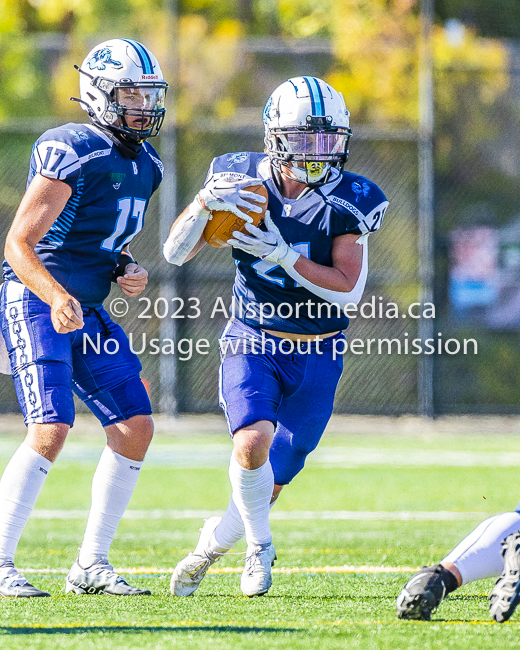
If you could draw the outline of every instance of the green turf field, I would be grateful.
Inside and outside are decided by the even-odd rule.
[[[520,494],[520,425],[518,420],[445,420],[429,425],[412,419],[336,418],[307,467],[283,493],[272,513],[272,527],[278,555],[273,586],[266,598],[245,599],[239,589],[240,555],[230,555],[214,566],[194,597],[174,600],[169,594],[169,571],[195,544],[203,517],[225,509],[229,493],[226,465],[231,447],[221,418],[158,421],[158,432],[126,517],[121,524],[109,558],[134,584],[148,587],[154,596],[126,599],[103,596],[64,596],[64,578],[79,546],[89,505],[90,481],[104,442],[91,418],[80,419],[50,475],[19,547],[17,565],[34,584],[54,594],[52,600],[1,600],[0,648],[89,648],[113,650],[117,648],[202,648],[306,649],[513,648],[520,647],[520,614],[502,626],[489,622],[487,596],[493,581],[481,581],[466,586],[444,602],[431,623],[397,621],[394,600],[414,568],[437,561],[488,514],[514,509]],[[16,419],[4,418],[0,426],[0,462],[2,470],[24,433]]]

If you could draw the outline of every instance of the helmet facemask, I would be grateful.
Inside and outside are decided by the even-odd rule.
[[[342,95],[322,80],[314,77],[304,76],[290,79],[276,88],[269,98],[264,109],[265,139],[266,152],[274,169],[286,178],[313,187],[322,185],[330,181],[335,169],[339,175],[347,160],[349,140],[352,134],[349,122],[349,113],[345,105]]]
[[[109,126],[111,130],[115,131],[132,141],[141,142],[145,139],[157,136],[164,120],[166,110],[164,105],[166,90],[169,85],[165,81],[155,82],[135,82],[122,80],[117,82],[103,77],[94,77],[83,70],[78,70],[92,79],[90,85],[101,93],[106,101],[104,109],[99,116],[91,109],[89,113],[93,119]],[[96,99],[93,94],[92,99]]]
[[[332,117],[323,117],[307,116],[307,125],[303,127],[294,127],[266,128],[265,144],[267,153],[274,167],[286,177],[311,186],[318,186],[326,183],[329,178],[331,168],[335,168],[341,171],[348,158],[348,146],[352,131],[347,127],[331,127]]]
[[[164,98],[168,85],[164,78],[158,62],[153,53],[140,43],[133,40],[120,38],[106,41],[95,46],[87,55],[80,67],[75,66],[80,73],[80,98],[70,98],[80,102],[83,109],[87,111],[92,122],[108,130],[129,144],[139,145],[147,138],[156,136],[159,132],[165,116]]]

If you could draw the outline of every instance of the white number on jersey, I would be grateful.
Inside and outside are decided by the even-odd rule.
[[[285,279],[275,277],[271,277],[267,274],[280,266],[280,265],[274,263],[266,260],[260,260],[252,264],[252,268],[254,268],[256,273],[263,279],[283,287],[285,286]],[[309,259],[310,253],[310,243],[296,243],[289,246],[305,257]],[[294,287],[300,286],[297,282]]]
[[[36,166],[36,172],[48,178],[62,180],[80,167],[80,161],[78,156],[74,149],[69,145],[63,142],[51,140],[42,142],[35,148],[34,155]]]
[[[359,224],[359,228],[363,234],[364,234],[376,231],[381,227],[384,216],[389,203],[388,201],[385,201],[372,210]]]
[[[101,245],[102,249],[111,251],[115,250],[117,252],[121,251],[124,246],[130,243],[135,236],[139,233],[143,226],[143,222],[146,205],[146,200],[130,197],[126,197],[119,200],[117,204],[119,213],[115,228],[113,232],[108,238],[104,239]],[[136,226],[133,232],[129,235],[115,248],[116,241],[125,231],[130,218],[136,218]]]

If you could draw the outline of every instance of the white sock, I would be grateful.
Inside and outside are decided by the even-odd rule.
[[[485,578],[499,576],[503,570],[504,565],[501,553],[502,549],[501,543],[510,533],[520,531],[520,512],[507,512],[490,518],[484,521],[461,542],[443,561],[453,562],[462,576],[462,584]]]
[[[229,550],[244,537],[245,533],[244,525],[237,508],[232,498],[231,498],[227,509],[212,536],[209,547],[211,552],[219,554],[225,553]],[[269,504],[269,511],[276,504],[277,498]]]
[[[226,511],[223,516],[221,521],[215,530],[210,541],[210,550],[214,553],[225,553],[243,538],[245,531],[244,525],[232,496]]]
[[[121,519],[126,509],[135,487],[143,461],[134,461],[119,454],[106,446],[102,454],[94,475],[92,485],[92,502],[86,529],[79,555],[79,564],[86,569],[100,559],[107,558],[110,547]]]
[[[42,488],[48,473],[53,463],[41,455],[25,443],[22,443],[13,456],[7,466],[0,481],[0,559],[13,560],[19,540]]]
[[[229,476],[232,488],[232,498],[243,522],[248,546],[256,546],[270,543],[272,539],[269,523],[269,506],[274,486],[274,476],[269,459],[261,467],[254,470],[248,470],[242,467],[232,454],[229,469]]]

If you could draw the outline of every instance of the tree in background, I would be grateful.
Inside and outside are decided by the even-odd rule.
[[[162,0],[8,0],[0,0],[0,77],[4,90],[0,102],[0,120],[10,117],[53,116],[70,119],[77,115],[77,107],[69,102],[67,92],[77,87],[77,74],[72,65],[80,63],[90,47],[101,39],[123,34],[142,40],[156,53],[167,76],[171,79],[174,70],[178,75],[175,84],[178,90],[177,105],[178,119],[182,123],[202,114],[226,117],[235,107],[228,85],[240,69],[239,41],[244,31],[242,24],[235,16],[235,2],[185,1],[176,30]],[[169,57],[171,39],[176,32],[180,41],[174,45],[180,61],[171,61]],[[46,43],[43,38],[47,32],[52,38]]]
[[[376,124],[380,126],[418,126],[418,52],[420,25],[417,0],[322,0],[319,4],[306,0],[295,3],[288,0],[279,0],[278,5],[281,26],[285,34],[297,38],[326,36],[332,39],[334,60],[328,79],[334,86],[342,91],[351,110],[358,122]],[[479,97],[484,105],[491,105],[508,87],[508,54],[505,46],[498,41],[479,37],[475,29],[462,26],[457,35],[440,25],[434,25],[435,66],[437,73],[436,110],[451,114],[466,86],[475,83],[474,75],[459,76],[455,79],[444,72],[456,66],[481,71]]]
[[[261,148],[261,135],[231,139],[221,124],[233,126],[250,113],[251,123],[260,126],[261,108],[274,86],[289,76],[310,72],[322,76],[342,91],[353,118],[354,134],[361,124],[384,130],[417,128],[419,0],[177,0],[179,17],[174,26],[166,11],[168,0],[0,0],[0,123],[12,119],[46,117],[60,122],[66,119],[81,120],[77,105],[68,101],[79,85],[74,63],[79,64],[90,47],[104,38],[125,35],[141,40],[156,53],[174,91],[178,127],[179,203],[191,199],[212,156],[235,147]],[[515,103],[511,98],[507,45],[493,38],[520,37],[520,0],[435,0],[435,131],[437,232],[439,241],[457,224],[474,223],[476,213],[491,222],[506,223],[518,209],[519,129]],[[354,139],[351,164],[363,174],[363,150],[382,185],[396,192],[385,238],[374,238],[374,257],[383,277],[410,277],[409,284],[390,278],[386,293],[404,304],[416,299],[416,234],[411,217],[415,209],[416,151],[414,143],[380,142],[358,148]],[[25,167],[33,134],[9,136],[10,153],[0,159],[0,225],[9,221],[25,182],[18,170]],[[498,375],[493,355],[479,354],[472,375],[481,388],[469,388],[466,401],[513,402],[518,373]],[[315,66],[317,57],[245,54],[245,37],[307,42],[320,39],[331,44],[332,56],[325,54]],[[503,357],[513,359],[518,337],[513,331],[508,339],[494,336]],[[442,252],[439,267],[440,289],[437,296],[440,305],[448,303],[444,292],[446,256]],[[460,361],[460,381],[445,382],[447,394],[456,384],[465,390],[468,364]],[[399,185],[407,168],[408,197]],[[169,56],[174,35],[178,61]],[[460,19],[462,23],[443,24],[449,19]],[[394,232],[396,245],[387,244]],[[464,402],[465,397],[458,395],[454,401]]]
[[[178,118],[182,124],[197,116],[230,117],[249,98],[261,104],[263,99],[255,88],[253,63],[245,59],[241,50],[241,39],[249,34],[304,39],[320,37],[332,40],[334,60],[327,79],[342,91],[357,123],[371,123],[380,126],[417,126],[417,62],[419,25],[418,0],[298,0],[186,0],[179,2],[178,41],[174,46],[180,61],[170,61],[167,55],[174,30],[162,0],[0,0],[0,72],[4,90],[0,103],[0,119],[10,116],[56,114],[69,118],[75,112],[61,88],[74,88],[78,80],[72,65],[81,61],[86,50],[100,38],[123,34],[140,38],[155,50],[166,71],[176,72]],[[454,44],[442,26],[435,26],[435,60],[438,73],[437,110],[451,112],[455,101],[472,81],[460,76],[449,84],[442,71],[455,65],[497,71],[507,67],[507,52],[500,42],[478,38],[475,29],[467,28],[461,42]],[[489,105],[506,89],[506,75],[497,73],[483,76],[480,92],[484,104]],[[50,32],[66,38],[66,46],[58,55],[47,48],[41,53],[34,45],[34,37]],[[47,85],[47,73],[53,72],[54,86]],[[461,13],[469,0],[457,0]],[[33,96],[39,101],[26,102]],[[479,1],[473,0],[472,5],[480,6]],[[244,74],[249,65],[251,75]]]

